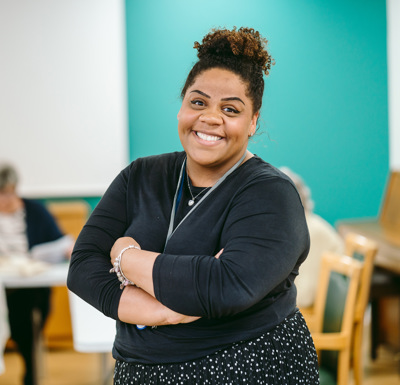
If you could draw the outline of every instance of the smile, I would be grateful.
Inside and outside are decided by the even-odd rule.
[[[215,142],[222,139],[222,137],[210,135],[206,135],[206,134],[200,132],[196,132],[196,134],[200,139],[211,142]]]

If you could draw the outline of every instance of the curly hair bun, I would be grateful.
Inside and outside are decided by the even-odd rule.
[[[263,74],[268,75],[271,65],[275,64],[272,59],[266,48],[267,40],[261,37],[259,33],[253,29],[242,27],[238,29],[235,26],[232,30],[222,29],[213,29],[203,38],[202,43],[195,42],[194,46],[198,51],[198,61],[194,64],[187,77],[184,85],[181,91],[181,97],[184,98],[187,90],[195,81],[198,76],[205,71],[216,68],[224,69],[232,72],[240,77],[247,86],[247,93],[253,103],[253,112],[259,111],[262,105],[262,101],[264,89],[264,81]]]
[[[235,26],[232,30],[222,29],[214,29],[203,38],[202,44],[195,41],[194,48],[198,50],[197,58],[202,59],[208,57],[224,57],[235,56],[259,66],[267,76],[273,63],[271,56],[266,49],[268,41],[260,35],[260,33],[252,28],[248,28],[242,27],[238,29]]]

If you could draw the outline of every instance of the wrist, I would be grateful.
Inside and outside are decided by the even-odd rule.
[[[113,268],[110,269],[110,273],[116,273],[118,280],[121,282],[120,287],[121,291],[125,286],[131,285],[135,285],[134,283],[127,278],[123,272],[121,265],[124,252],[130,249],[134,249],[141,250],[140,246],[134,245],[128,245],[122,249],[116,258],[113,264]]]

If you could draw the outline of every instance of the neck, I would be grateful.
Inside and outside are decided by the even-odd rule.
[[[21,199],[18,197],[14,197],[12,200],[5,205],[1,205],[0,203],[0,213],[7,214],[12,214],[19,210],[24,206],[23,203],[22,199]]]
[[[198,187],[211,187],[228,171],[238,162],[243,154],[239,154],[241,155],[233,162],[229,164],[224,167],[203,166],[193,161],[188,157],[186,165],[186,170],[191,181],[193,186]],[[255,155],[246,150],[246,154],[244,159],[241,164],[245,163],[249,159]]]

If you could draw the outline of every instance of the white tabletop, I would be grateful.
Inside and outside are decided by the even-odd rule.
[[[48,266],[45,270],[33,275],[21,275],[16,272],[6,271],[0,271],[0,295],[4,295],[4,288],[28,288],[39,287],[62,286],[66,286],[69,264],[68,262],[64,262]],[[8,313],[7,312],[5,301],[0,309],[0,329],[2,333],[0,333],[0,375],[4,369],[3,358],[3,349],[10,333],[6,333],[8,327],[9,329],[7,316],[3,316]]]
[[[78,352],[97,352],[102,353],[111,352],[115,337],[116,331],[116,321],[106,316],[73,293],[69,291],[69,301],[70,305],[74,347]]]
[[[71,292],[69,292],[69,299],[73,331],[74,347],[77,351],[84,352],[111,352],[116,332],[115,320],[107,317],[93,307]],[[37,274],[26,276],[15,273],[6,272],[0,270],[0,283],[6,288],[25,288],[40,287],[65,286],[67,278],[69,262],[62,263],[51,265],[44,271]]]
[[[5,273],[0,271],[0,281],[4,287],[9,288],[18,288],[39,287],[62,286],[66,286],[66,282],[68,273],[69,263],[67,262],[51,265],[44,271],[34,275],[29,275],[27,276],[9,273],[10,272]]]

